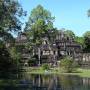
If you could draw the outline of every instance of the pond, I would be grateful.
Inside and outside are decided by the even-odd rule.
[[[23,73],[15,74],[7,73],[9,74],[3,73],[1,74],[0,75],[0,90],[90,90],[90,78],[82,78],[78,76],[64,75],[45,75],[33,74]]]

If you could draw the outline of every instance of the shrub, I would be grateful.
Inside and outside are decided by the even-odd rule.
[[[43,64],[42,67],[43,70],[49,70],[49,65],[47,64]]]
[[[70,57],[65,57],[65,58],[61,60],[60,65],[60,66],[64,72],[68,72],[69,73],[75,71],[76,67],[78,66],[77,62],[76,62]]]

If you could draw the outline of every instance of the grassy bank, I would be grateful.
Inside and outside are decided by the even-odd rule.
[[[57,68],[54,68],[47,71],[48,70],[44,70],[40,67],[36,68],[38,67],[27,67],[29,68],[24,68],[24,69],[27,73],[34,74],[59,74],[72,75],[79,75],[81,77],[90,77],[90,69],[84,69],[78,68],[75,72],[71,73],[66,73],[60,72],[62,71]]]
[[[90,77],[90,69],[79,69],[81,68],[77,69],[78,73],[73,73],[76,75],[78,75],[82,77]]]

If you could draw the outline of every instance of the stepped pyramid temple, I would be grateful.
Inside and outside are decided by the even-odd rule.
[[[68,36],[65,35],[67,34],[63,33],[65,32],[61,30],[59,31],[58,32],[54,38],[52,36],[51,38],[51,42],[47,36],[46,36],[42,38],[42,44],[38,46],[33,46],[33,49],[31,54],[30,51],[27,49],[22,47],[20,51],[22,54],[22,60],[24,63],[28,61],[32,56],[37,56],[37,60],[38,60],[37,64],[47,63],[56,64],[57,64],[58,60],[61,61],[59,60],[66,56],[70,56],[71,57],[75,60],[79,62],[81,62],[81,61],[83,57],[82,50],[82,46],[78,44],[78,43],[74,41],[74,39]],[[18,45],[20,47],[23,45],[27,44],[28,42],[27,38],[25,33],[20,33],[16,39],[16,43],[15,41],[16,45]]]

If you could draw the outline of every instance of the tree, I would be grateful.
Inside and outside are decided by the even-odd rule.
[[[65,30],[67,31],[64,31],[66,35],[67,36],[71,38],[75,38],[75,36],[74,32],[70,30]]]
[[[42,42],[42,38],[46,36],[47,34],[48,36],[48,30],[52,30],[53,29],[53,25],[54,17],[52,17],[50,12],[42,7],[43,6],[39,5],[37,7],[32,10],[28,21],[26,24],[25,31],[27,35],[28,39],[31,43],[31,45],[29,42],[29,46],[30,45],[32,46],[28,48],[31,48],[33,50],[32,48],[35,47],[37,47],[38,51],[39,65],[40,63],[40,58],[39,49],[40,51],[39,46],[40,46]]]
[[[13,65],[15,65],[18,69],[18,67],[20,63],[21,57],[21,53],[18,52],[16,48],[17,47],[11,47],[9,51],[10,55],[10,56],[12,60]]]
[[[8,50],[5,45],[9,42],[9,43],[14,40],[13,36],[11,35],[12,31],[14,33],[15,32],[16,33],[20,31],[21,29],[21,24],[22,24],[20,20],[21,17],[25,15],[25,13],[22,8],[20,4],[19,5],[18,0],[0,0],[0,47],[1,45],[0,50],[0,67],[4,68],[2,69],[7,69],[7,66],[9,69],[9,64],[10,64],[12,60],[11,59],[10,54]]]
[[[88,32],[85,32],[83,36],[84,38],[84,42],[85,46],[84,51],[86,52],[90,52],[90,31],[86,31]]]
[[[0,71],[3,70],[9,70],[7,69],[11,67],[11,60],[10,55],[8,51],[3,42],[3,41],[0,40]]]
[[[84,39],[85,38],[81,37],[76,36],[75,39],[76,42],[84,46]]]
[[[90,38],[90,31],[86,31],[83,36],[86,37]]]
[[[54,17],[52,17],[50,12],[45,9],[40,5],[39,5],[31,11],[31,14],[27,23],[26,24],[25,30],[27,33],[28,36],[29,34],[29,39],[33,39],[33,42],[36,43],[40,42],[41,41],[41,37],[43,37],[47,32],[49,30],[53,29],[53,25]]]
[[[25,15],[25,13],[22,8],[18,2],[19,1],[11,0],[0,0],[0,38],[1,38],[5,39],[2,37],[6,37],[7,36],[8,38],[8,32],[10,36],[10,32],[16,31],[17,33],[21,28],[21,24],[22,24],[19,18],[24,15]]]

